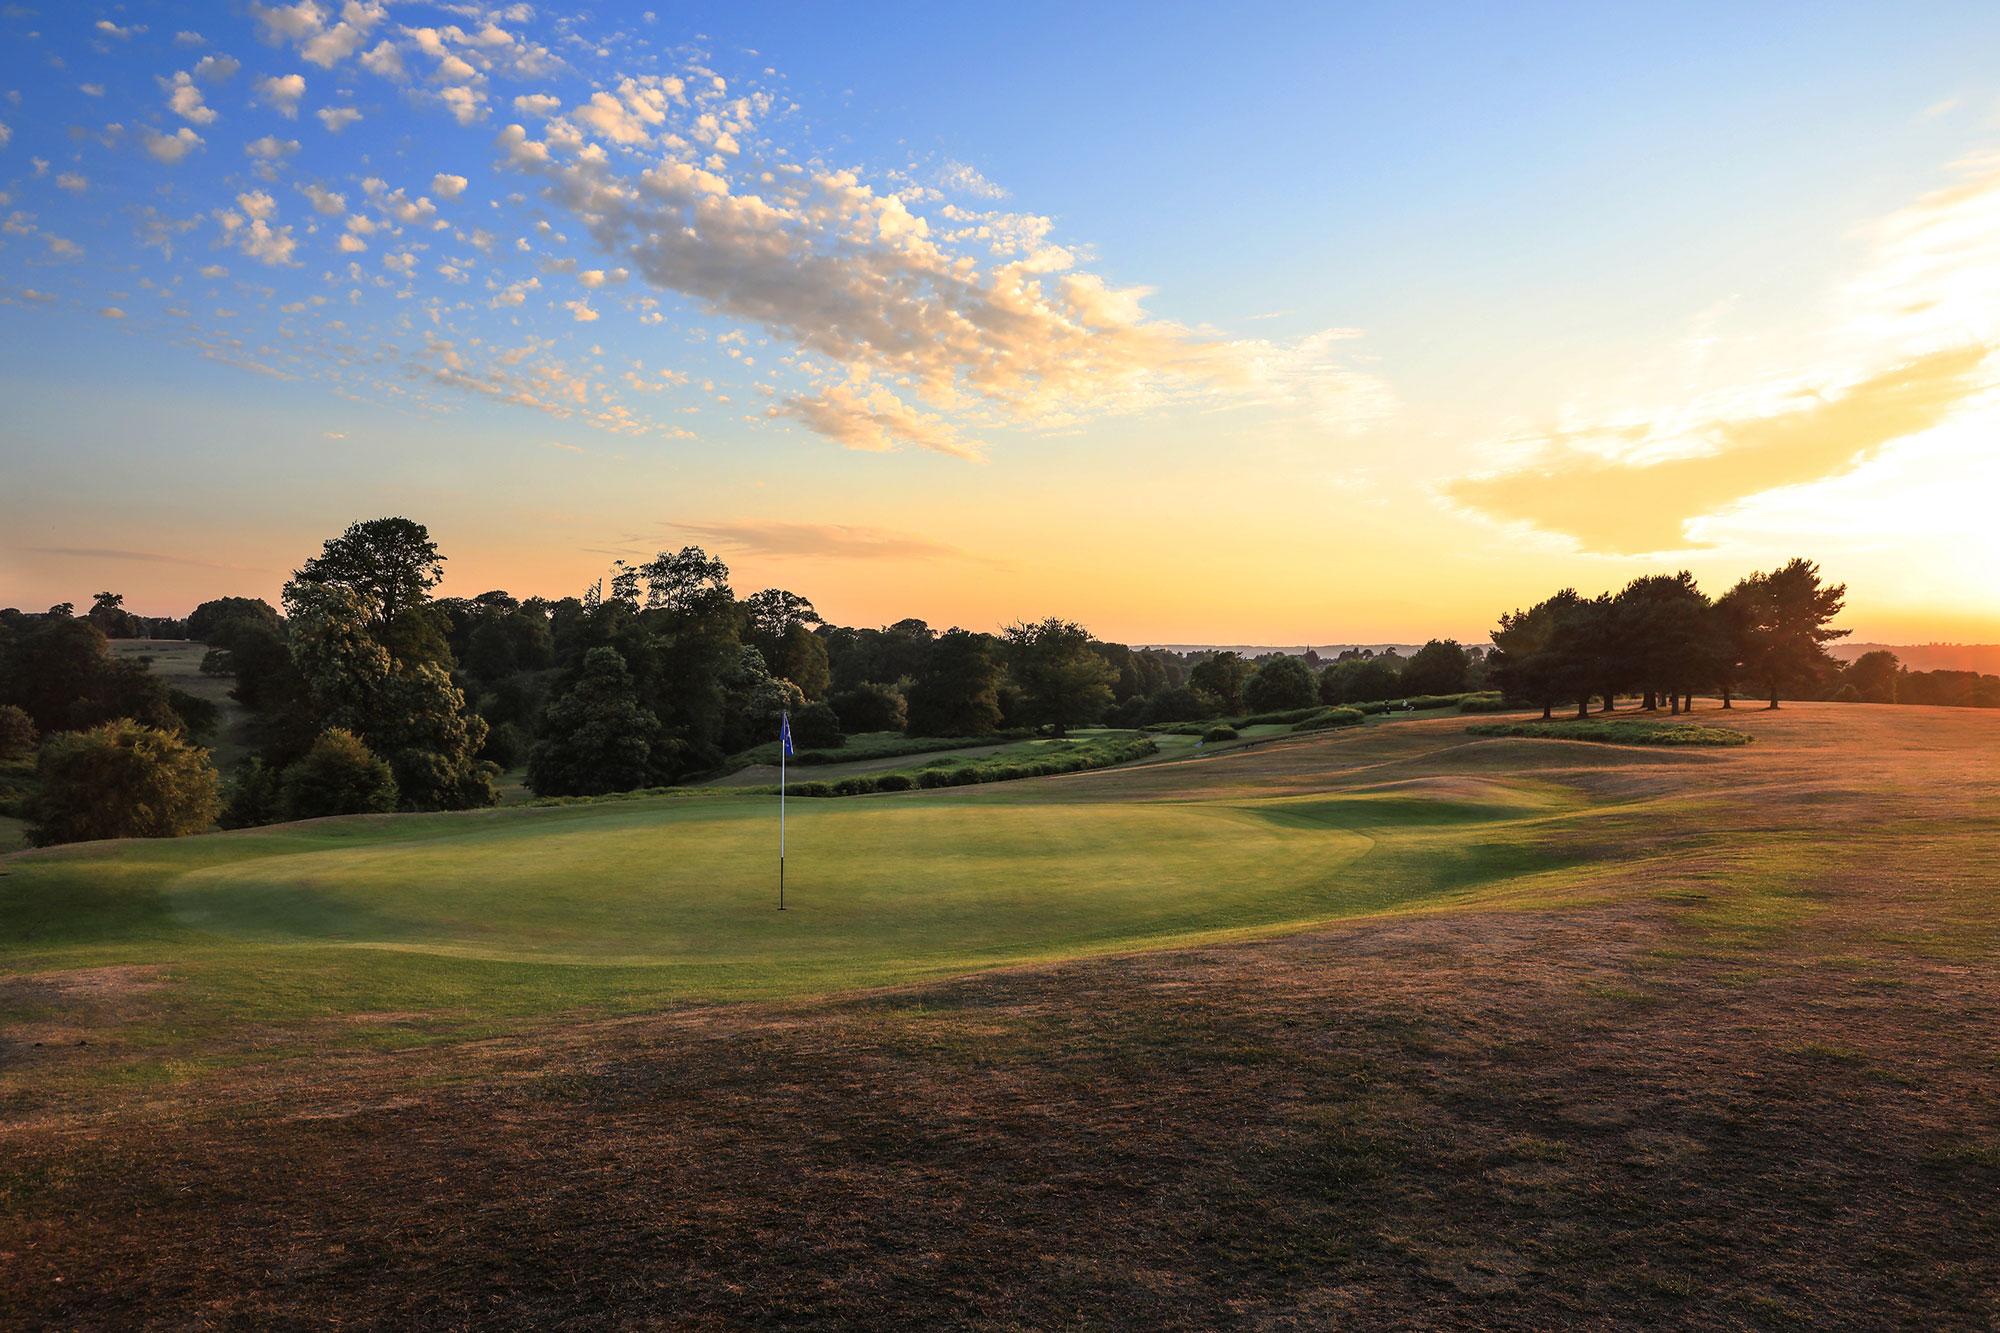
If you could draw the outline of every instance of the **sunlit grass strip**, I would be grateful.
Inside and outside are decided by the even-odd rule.
[[[1636,745],[1733,747],[1749,744],[1753,737],[1739,731],[1696,724],[1636,721],[1624,722],[1573,719],[1569,720],[1479,723],[1466,727],[1467,733],[1480,736],[1540,738]]]

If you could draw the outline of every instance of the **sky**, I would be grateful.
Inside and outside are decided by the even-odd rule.
[[[426,523],[447,556],[446,594],[577,595],[617,561],[697,543],[728,561],[738,591],[790,587],[839,624],[999,625],[1058,614],[1126,643],[1483,641],[1498,614],[1568,585],[1593,593],[1650,571],[1689,568],[1712,590],[1802,554],[1850,589],[1844,625],[1871,642],[2000,641],[2000,356],[2000,10],[1986,4],[1436,5],[478,4],[404,0],[16,3],[0,6],[0,601],[33,610],[115,589],[140,614],[177,614],[214,595],[276,596],[287,574],[351,521],[395,513]]]

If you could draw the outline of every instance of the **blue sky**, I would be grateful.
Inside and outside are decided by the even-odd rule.
[[[161,611],[215,591],[270,593],[319,538],[353,518],[407,510],[445,537],[454,577],[560,595],[618,556],[694,539],[722,550],[746,581],[800,585],[837,616],[978,623],[1060,609],[1127,639],[1478,636],[1494,612],[1557,581],[1616,583],[1642,568],[1688,563],[1713,582],[1807,546],[1855,585],[1863,628],[1904,635],[2000,632],[2000,608],[1974,584],[1927,572],[1948,541],[1929,514],[1990,385],[1957,379],[1916,442],[1856,436],[1848,453],[1710,510],[1669,516],[1667,549],[1634,551],[1473,479],[1548,463],[1575,437],[1628,465],[1706,449],[1805,393],[1838,399],[1893,365],[1988,333],[1975,319],[1911,330],[1853,310],[1850,293],[1912,268],[1878,229],[1991,176],[2000,13],[1987,6],[1272,6],[602,5],[301,4],[8,6],[0,71],[0,316],[10,421],[0,425],[0,603],[80,599],[108,580]],[[1977,233],[1952,260],[1983,291],[1987,214],[1961,211],[1931,232]],[[1905,527],[1858,521],[1843,486],[1896,496]]]

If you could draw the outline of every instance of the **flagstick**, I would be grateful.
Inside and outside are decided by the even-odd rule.
[[[781,722],[780,757],[781,778],[780,783],[780,865],[778,910],[785,911],[785,798],[786,746],[785,742],[788,732],[788,718]]]

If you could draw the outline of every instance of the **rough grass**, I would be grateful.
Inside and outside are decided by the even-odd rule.
[[[1555,720],[1472,724],[1465,729],[1469,734],[1490,737],[1527,737],[1635,745],[1684,746],[1739,746],[1749,744],[1753,738],[1742,731],[1707,725],[1639,720],[1631,721],[1559,719]]]
[[[727,967],[619,962],[619,950],[676,948],[675,885],[727,880],[732,797],[360,822],[0,860],[0,943],[18,939],[19,879],[40,862],[82,865],[0,990],[8,1046],[0,1070],[0,1271],[10,1323],[45,1326],[302,1323],[755,1326],[1991,1326],[2000,1318],[2000,1092],[1997,719],[1804,705],[1735,719],[1761,743],[1731,750],[1572,747],[1467,735],[1455,718],[1272,740],[1259,749],[966,791],[813,803],[817,845],[883,865],[746,924]],[[1082,918],[1097,887],[1127,923],[1222,903],[1264,919],[1189,940],[1162,935],[1019,967],[963,947],[989,919],[1000,942]],[[744,966],[778,983],[773,999],[606,1004],[592,974],[675,975],[687,1000]],[[952,977],[854,992],[856,979],[949,937]],[[589,857],[515,870],[539,837],[481,842],[460,830],[513,818]],[[1342,898],[1333,920],[1287,919],[1302,893]],[[884,929],[904,933],[851,966],[813,938],[851,952]],[[487,1039],[441,1043],[457,1003]],[[410,991],[412,951],[448,985]]]

